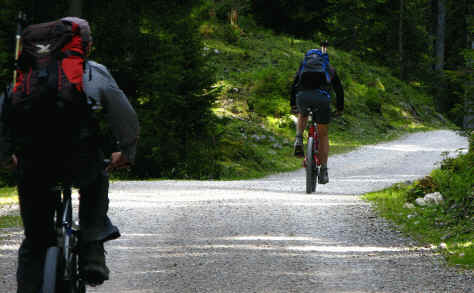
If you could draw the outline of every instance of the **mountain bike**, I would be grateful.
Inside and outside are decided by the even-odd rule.
[[[316,122],[313,118],[313,108],[308,108],[309,115],[308,120],[308,132],[307,149],[303,164],[305,168],[306,172],[306,193],[309,194],[316,191],[317,184],[317,180],[319,173],[321,163],[318,156],[319,154],[319,138],[318,127]]]
[[[79,222],[75,220],[73,213],[72,200],[71,196],[72,192],[72,185],[66,181],[53,187],[56,195],[55,219],[54,219],[57,236],[57,240],[56,245],[48,248],[46,253],[43,276],[43,283],[40,293],[86,293],[86,282],[80,277],[78,264],[79,254],[79,235],[80,227]],[[111,162],[108,160],[104,160],[104,165],[106,166]]]
[[[57,235],[57,241],[56,246],[48,247],[44,265],[43,281],[41,293],[54,293],[58,292],[77,293],[86,293],[85,282],[80,278],[78,264],[79,242],[78,236],[79,232],[79,227],[78,222],[74,222],[71,194],[72,190],[71,185],[66,182],[57,186],[53,187],[57,197],[56,201],[55,216],[55,227]]]

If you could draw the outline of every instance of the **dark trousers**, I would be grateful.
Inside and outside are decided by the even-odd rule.
[[[37,179],[27,179],[35,176],[20,176],[18,188],[20,211],[24,226],[24,233],[25,237],[20,247],[18,260],[17,281],[18,286],[17,293],[38,293],[42,282],[44,260],[47,248],[55,244],[55,233],[53,220],[56,196],[50,185],[42,183]],[[109,201],[108,194],[109,180],[106,171],[100,171],[90,183],[79,186],[80,200],[79,208],[80,232],[80,240],[84,242],[113,240],[120,236],[118,228],[113,225],[107,215]]]

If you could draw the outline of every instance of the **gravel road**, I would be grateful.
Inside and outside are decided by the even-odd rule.
[[[392,142],[364,147],[350,153],[332,156],[329,163],[330,184],[318,186],[317,194],[306,195],[304,170],[270,176],[262,179],[239,181],[174,181],[116,182],[111,185],[111,201],[109,215],[124,234],[121,238],[106,245],[112,280],[97,288],[89,288],[88,292],[131,293],[168,292],[254,292],[258,293],[309,292],[474,292],[474,273],[447,268],[435,249],[420,247],[412,240],[403,236],[393,225],[376,216],[369,203],[361,200],[360,194],[381,189],[397,182],[412,180],[427,175],[441,159],[441,152],[448,151],[453,153],[460,148],[467,148],[467,140],[450,131],[434,131],[413,134]],[[16,265],[16,253],[21,237],[21,230],[12,229],[0,231],[0,292],[15,292],[14,273]]]

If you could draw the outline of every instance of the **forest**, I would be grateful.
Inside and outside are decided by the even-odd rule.
[[[393,113],[410,112],[412,116],[432,127],[424,117],[428,116],[452,127],[473,128],[473,104],[473,2],[465,0],[328,0],[312,2],[299,0],[224,0],[136,1],[114,0],[108,1],[60,0],[34,1],[0,0],[0,85],[5,86],[11,82],[14,65],[15,35],[18,23],[17,16],[20,11],[28,15],[24,25],[48,21],[68,15],[79,16],[88,20],[91,26],[94,43],[91,59],[106,65],[137,111],[141,125],[140,141],[136,165],[128,172],[120,175],[129,178],[209,178],[216,179],[238,177],[252,168],[238,172],[230,166],[242,159],[253,160],[260,147],[246,148],[246,143],[236,143],[235,137],[242,135],[259,135],[245,130],[241,123],[269,126],[273,120],[278,127],[267,127],[265,137],[273,137],[268,143],[287,145],[294,127],[289,121],[289,87],[298,61],[309,44],[316,45],[327,39],[336,56],[334,61],[344,68],[352,66],[350,71],[342,71],[343,83],[357,82],[363,84],[362,103],[367,110],[366,120],[381,118],[381,133],[389,139],[391,133],[402,128],[383,121],[385,112],[389,110],[384,99],[389,99],[388,88],[395,84],[390,95],[399,95],[405,87],[424,98],[416,102],[409,103],[405,112],[394,109]],[[263,166],[268,170],[296,169],[297,163],[283,157],[281,148],[274,147],[273,155],[289,162],[284,169],[258,159],[256,168]],[[348,136],[352,121],[349,116],[337,123],[341,136]],[[287,42],[280,47],[289,52],[275,53],[272,48],[278,46],[274,38]],[[349,104],[348,112],[360,112],[354,98]],[[348,86],[347,99],[356,94]],[[249,73],[252,65],[259,68],[256,73]],[[242,86],[232,85],[229,80],[240,81]],[[372,88],[382,88],[385,94],[381,94]],[[219,50],[220,43],[230,46]],[[262,98],[269,92],[273,98]],[[381,71],[385,80],[377,78]],[[426,110],[432,105],[435,112]],[[285,61],[281,56],[290,56]]]

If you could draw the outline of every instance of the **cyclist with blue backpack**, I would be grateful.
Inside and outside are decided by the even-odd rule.
[[[318,127],[320,139],[319,146],[319,155],[321,162],[321,167],[319,179],[319,184],[325,184],[329,182],[327,163],[328,159],[329,147],[328,126],[331,114],[330,108],[331,98],[330,91],[332,86],[336,94],[336,115],[341,115],[344,108],[344,91],[335,69],[329,64],[329,57],[327,53],[327,40],[320,49],[311,49],[305,55],[300,65],[297,73],[292,84],[290,104],[293,113],[298,113],[295,143],[294,144],[294,155],[300,157],[304,157],[303,140],[303,135],[308,119],[308,108],[313,108],[313,119],[318,123]]]

